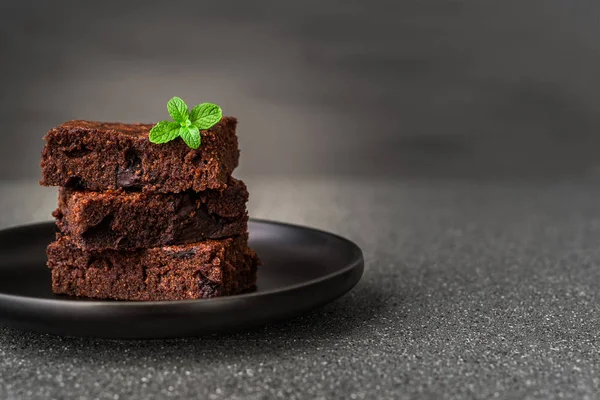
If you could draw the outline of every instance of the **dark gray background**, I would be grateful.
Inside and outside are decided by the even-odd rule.
[[[243,162],[236,174],[248,183],[250,216],[312,226],[346,236],[363,248],[366,264],[363,280],[348,295],[304,317],[251,331],[211,338],[148,342],[123,342],[58,337],[0,328],[0,399],[90,398],[123,399],[205,398],[214,399],[410,399],[417,398],[596,399],[600,392],[600,232],[599,137],[600,1],[559,0],[247,1],[24,1],[9,3],[0,1],[0,138],[0,228],[49,219],[56,204],[56,189],[37,185],[41,137],[51,127],[71,118],[150,122],[166,118],[165,101],[177,94],[192,104],[212,100],[238,119]]]
[[[596,172],[599,139],[600,4],[596,1],[524,0],[294,1],[60,1],[1,2],[0,11],[0,119],[3,143],[0,149],[0,178],[37,178],[41,136],[51,127],[69,119],[152,121],[166,118],[165,103],[172,95],[179,95],[192,104],[205,101],[220,103],[226,114],[238,116],[243,159],[238,174],[390,175],[481,177],[559,176]]]

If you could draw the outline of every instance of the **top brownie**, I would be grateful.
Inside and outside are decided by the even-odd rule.
[[[235,132],[238,120],[232,117],[223,117],[220,122],[209,129],[201,132],[201,146],[196,150],[189,148],[180,138],[164,144],[154,144],[149,141],[148,135],[153,124],[128,124],[85,121],[70,121],[50,130],[44,138],[46,144],[43,150],[41,163],[42,173],[41,184],[47,186],[59,186],[98,191],[122,188],[149,192],[178,193],[186,190],[203,191],[207,189],[222,190],[227,187],[228,178],[238,165],[239,155],[237,138]]]

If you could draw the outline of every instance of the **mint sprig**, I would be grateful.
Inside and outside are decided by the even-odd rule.
[[[205,130],[210,128],[219,122],[222,117],[222,110],[218,105],[210,103],[203,103],[194,107],[190,112],[185,102],[180,97],[172,97],[167,104],[167,110],[174,121],[160,121],[150,130],[149,137],[150,142],[158,144],[166,143],[179,137],[192,149],[198,149],[201,143],[201,139],[200,130]]]

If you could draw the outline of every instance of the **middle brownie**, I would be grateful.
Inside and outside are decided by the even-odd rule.
[[[98,192],[82,191],[60,187],[59,192],[59,208],[52,214],[56,219],[58,228],[82,249],[87,251],[108,249],[128,250],[194,242],[206,239],[217,239],[245,234],[248,220],[246,209],[248,194],[245,184],[241,181],[230,177],[227,188],[222,191],[184,192],[176,194],[152,194],[140,192],[127,192],[120,190]]]

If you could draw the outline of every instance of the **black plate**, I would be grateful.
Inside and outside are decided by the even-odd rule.
[[[251,244],[265,264],[260,268],[257,291],[247,294],[213,299],[180,301],[149,302],[98,301],[54,295],[51,291],[50,271],[45,267],[45,247],[54,239],[54,223],[45,223],[14,228],[0,231],[0,323],[9,326],[63,335],[91,336],[111,338],[157,338],[193,336],[247,328],[295,316],[330,302],[347,292],[360,280],[363,270],[363,258],[361,250],[353,243],[341,237],[314,229],[286,224],[253,220],[249,226]]]

